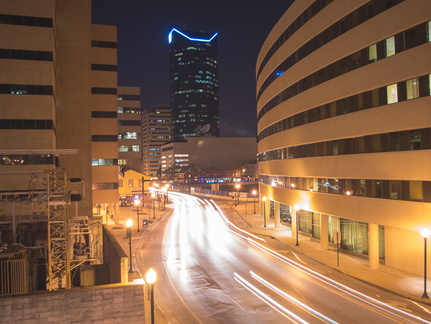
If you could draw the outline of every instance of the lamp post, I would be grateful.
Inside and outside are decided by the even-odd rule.
[[[153,268],[151,268],[147,271],[146,276],[146,281],[149,285],[151,302],[151,324],[154,324],[154,300],[154,284],[156,280],[157,276],[157,275]]]
[[[299,246],[299,240],[298,236],[299,230],[299,214],[300,206],[296,204],[295,207],[295,213],[296,229],[296,244],[294,245]]]
[[[252,192],[253,197],[254,213],[255,215],[256,213],[256,196],[257,192],[258,191],[254,190]]]
[[[264,225],[265,229],[267,227],[266,224],[266,201],[267,199],[264,195],[262,198],[263,204],[263,209],[264,221]]]
[[[153,215],[153,219],[155,219],[155,196],[156,196],[154,192],[151,196],[152,198]]]
[[[431,231],[428,229],[426,228],[422,230],[421,234],[424,239],[424,291],[422,297],[428,299],[429,297],[427,293],[427,238],[431,235]]]
[[[139,215],[139,204],[142,202],[138,199],[135,199],[134,202],[134,204],[136,207],[137,224],[137,232],[140,232],[140,228]]]
[[[126,222],[126,226],[127,236],[129,240],[129,273],[133,273],[132,264],[132,248],[131,244],[132,230],[133,221],[130,219],[129,218]]]
[[[237,192],[236,195],[236,200],[237,200],[235,204],[235,206],[239,205],[239,189],[241,186],[241,185],[237,183],[235,186]]]

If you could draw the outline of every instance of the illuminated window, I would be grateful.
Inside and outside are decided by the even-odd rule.
[[[419,97],[419,80],[418,78],[414,78],[406,81],[407,95],[407,100],[417,98]]]
[[[398,102],[398,95],[397,88],[397,84],[394,84],[387,86],[387,103],[390,104]]]
[[[118,187],[123,187],[123,179],[120,179],[118,182]]]
[[[431,21],[428,21],[426,25],[427,37],[427,41],[430,42],[431,42]]]
[[[132,145],[132,151],[135,152],[139,152],[140,150],[140,146],[138,145]]]
[[[386,39],[385,43],[386,49],[386,57],[387,57],[391,56],[395,54],[395,40],[394,36],[391,37]]]
[[[368,58],[370,62],[373,62],[377,60],[377,48],[376,44],[369,46],[368,51]]]
[[[133,179],[129,179],[128,181],[128,185],[129,187],[133,187]]]

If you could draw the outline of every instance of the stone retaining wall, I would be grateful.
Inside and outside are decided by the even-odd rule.
[[[114,284],[109,285],[80,288],[55,292],[47,292],[13,296],[9,296],[5,298],[0,298],[0,323],[19,323],[23,324],[56,323],[110,323],[142,323],[144,320],[144,293],[142,284]]]

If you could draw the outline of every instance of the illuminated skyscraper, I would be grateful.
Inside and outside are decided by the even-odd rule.
[[[173,140],[177,141],[190,136],[219,136],[219,114],[218,81],[217,41],[216,39],[217,33],[212,34],[201,32],[182,32],[174,28],[169,32],[170,60],[170,106],[172,114],[173,130]]]

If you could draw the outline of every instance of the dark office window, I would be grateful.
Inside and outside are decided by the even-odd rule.
[[[46,51],[34,51],[26,50],[4,49],[0,49],[0,58],[5,59],[13,59],[30,60],[47,61],[51,61],[53,60],[53,56],[52,52]]]
[[[117,112],[107,111],[92,111],[92,118],[117,118]]]
[[[141,100],[140,95],[118,95],[118,100]]]
[[[115,88],[104,88],[92,87],[91,89],[91,93],[94,94],[99,94],[116,95],[117,93],[117,89]]]
[[[98,64],[97,64],[92,64],[91,67],[92,70],[101,71],[117,71],[117,65]]]
[[[115,42],[104,41],[100,41],[92,40],[91,42],[91,46],[93,47],[110,48],[117,48],[117,43]]]
[[[118,126],[140,126],[141,124],[140,120],[118,120]]]
[[[50,18],[44,18],[27,16],[9,15],[4,14],[0,14],[0,24],[24,25],[28,26],[45,27],[52,27],[53,25],[53,20]]]
[[[51,95],[53,94],[53,90],[52,86],[42,85],[25,85],[5,84],[0,84],[0,94],[4,94],[25,95]]]
[[[118,140],[118,135],[92,135],[92,141],[95,142],[117,142]]]
[[[0,129],[20,129],[25,130],[23,129],[30,130],[52,130],[54,125],[52,120],[37,120],[17,119],[0,119]]]

